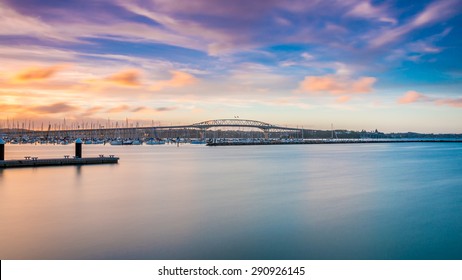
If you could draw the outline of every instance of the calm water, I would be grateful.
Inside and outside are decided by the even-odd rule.
[[[0,170],[0,259],[462,259],[462,143],[400,143],[396,144],[364,144],[210,147],[190,145],[136,146],[84,145],[84,155],[113,154],[122,157],[118,165],[51,167]],[[59,157],[73,153],[74,146],[6,145],[7,158],[21,158],[26,155],[45,157]]]

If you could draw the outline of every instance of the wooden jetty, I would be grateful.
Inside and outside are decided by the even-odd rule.
[[[104,164],[111,164],[118,163],[119,158],[113,155],[105,156],[101,154],[97,157],[82,157],[82,139],[77,139],[75,143],[75,156],[71,157],[69,155],[65,155],[61,158],[39,159],[38,157],[26,156],[25,155],[24,160],[5,160],[5,141],[0,138],[0,169],[8,168],[29,167],[53,166],[76,165]]]
[[[119,158],[112,155],[108,157],[100,155],[99,157],[77,158],[73,157],[73,158],[68,157],[58,158],[43,159],[39,159],[35,157],[27,157],[23,160],[0,160],[0,169],[5,168],[28,167],[54,166],[75,165],[105,164],[111,164],[118,163]]]

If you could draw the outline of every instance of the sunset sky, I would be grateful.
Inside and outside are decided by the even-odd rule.
[[[114,120],[166,125],[188,124],[211,119],[240,117],[268,122],[273,124],[316,129],[329,129],[332,122],[337,129],[407,132],[462,133],[462,0],[407,1],[327,0],[276,0],[132,0],[0,0],[0,126],[5,126],[6,121],[33,121],[37,127],[40,122],[85,121],[92,122]]]

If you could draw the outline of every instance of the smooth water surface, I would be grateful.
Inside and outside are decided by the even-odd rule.
[[[111,165],[27,168],[0,170],[0,259],[462,259],[462,143],[389,143],[385,144],[354,144],[210,147],[201,145],[123,146],[84,145],[84,157],[114,154],[121,157],[119,164]],[[20,159],[25,156],[58,157],[73,153],[74,145],[6,145],[7,159]]]

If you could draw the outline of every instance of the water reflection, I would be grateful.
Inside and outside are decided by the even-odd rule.
[[[462,223],[458,216],[462,209],[462,183],[461,144],[402,144],[233,147],[174,146],[136,147],[84,146],[86,155],[115,154],[122,158],[118,165],[74,166],[0,170],[0,228],[9,230],[0,232],[0,255],[2,259],[16,258],[49,259],[315,259],[443,259],[462,258],[462,242],[459,235]],[[24,145],[21,149],[9,151],[16,156],[33,153],[42,157],[62,156],[70,147]]]
[[[76,166],[75,168],[76,172],[76,178],[78,179],[81,175],[82,170],[82,166],[78,165],[80,166]]]

